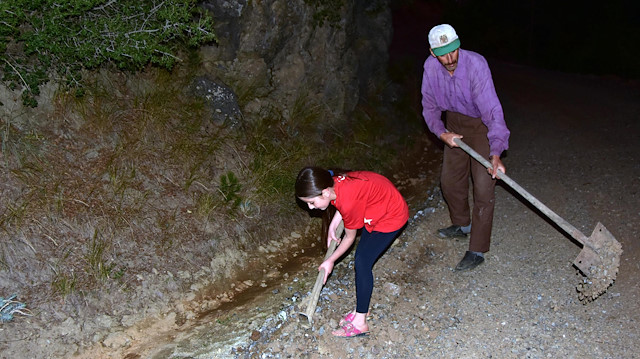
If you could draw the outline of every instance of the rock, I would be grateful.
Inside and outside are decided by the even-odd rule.
[[[193,88],[193,92],[198,96],[204,99],[205,103],[211,108],[212,120],[217,124],[229,123],[232,127],[239,125],[242,114],[240,110],[237,97],[233,90],[225,85],[203,76],[196,79]]]
[[[124,315],[121,320],[121,325],[125,327],[129,327],[133,326],[136,322],[137,320],[136,316],[132,315]]]
[[[127,346],[131,342],[131,338],[123,332],[115,332],[109,334],[103,341],[103,345],[107,347],[115,349],[120,348]]]
[[[94,322],[98,327],[107,328],[112,326],[114,321],[115,320],[111,317],[107,315],[101,315],[96,318]]]
[[[261,333],[257,330],[253,330],[251,334],[250,339],[253,341],[258,341],[260,339],[261,335]]]
[[[384,284],[383,287],[386,293],[387,293],[390,295],[396,296],[396,297],[400,295],[401,291],[401,290],[400,286],[396,285],[397,284],[387,282],[387,283]]]

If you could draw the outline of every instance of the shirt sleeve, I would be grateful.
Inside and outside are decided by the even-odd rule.
[[[363,219],[365,216],[365,212],[366,204],[364,201],[353,199],[349,200],[344,207],[344,213],[342,210],[344,227],[348,229],[352,229],[356,230],[362,228],[364,225]]]
[[[446,130],[443,122],[441,118],[442,110],[438,108],[435,98],[433,94],[433,90],[430,86],[428,78],[429,74],[427,60],[424,64],[423,71],[422,85],[421,86],[422,102],[423,112],[422,110],[423,117],[430,131],[439,138]]]
[[[510,133],[506,125],[504,118],[503,110],[496,93],[492,78],[491,73],[486,60],[482,59],[475,70],[476,75],[472,84],[472,95],[480,113],[482,122],[487,126],[488,130],[487,136],[490,144],[490,155],[500,155],[504,150],[508,149],[508,141]]]

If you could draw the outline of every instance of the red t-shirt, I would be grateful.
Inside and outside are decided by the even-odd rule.
[[[345,229],[359,229],[364,226],[367,231],[371,232],[375,231],[388,233],[401,229],[409,219],[408,205],[396,187],[385,177],[374,172],[362,171],[348,172],[347,177],[341,176],[334,176],[334,189],[337,198],[331,203],[342,213]]]

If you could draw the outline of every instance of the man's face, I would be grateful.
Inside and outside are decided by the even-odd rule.
[[[460,49],[457,49],[453,51],[441,56],[437,56],[431,52],[446,69],[450,74],[454,74],[453,73],[457,67],[458,62],[459,50]]]

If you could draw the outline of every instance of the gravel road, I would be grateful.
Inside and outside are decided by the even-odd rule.
[[[263,358],[631,358],[640,357],[640,313],[638,224],[640,220],[640,94],[638,85],[615,79],[562,74],[492,63],[496,86],[512,133],[510,150],[504,160],[510,177],[588,237],[598,223],[602,222],[623,246],[620,269],[615,283],[595,301],[585,305],[579,301],[576,286],[583,278],[571,264],[582,248],[519,196],[502,184],[496,188],[497,201],[491,249],[484,264],[472,272],[454,273],[453,268],[467,248],[467,240],[441,239],[435,235],[436,229],[449,225],[448,213],[438,188],[424,193],[424,202],[412,199],[414,214],[407,229],[375,266],[376,285],[372,300],[371,336],[361,338],[334,338],[330,334],[343,314],[355,305],[353,281],[353,253],[340,263],[321,294],[313,326],[309,329],[296,315],[296,293],[281,308],[289,315],[286,320],[272,318],[254,330],[246,345],[235,350],[230,357]],[[408,178],[397,185],[404,190],[422,182]],[[312,267],[306,281],[315,279]]]

